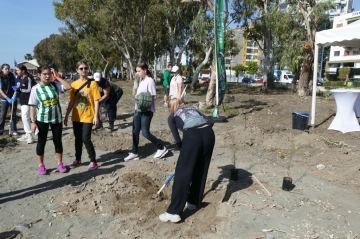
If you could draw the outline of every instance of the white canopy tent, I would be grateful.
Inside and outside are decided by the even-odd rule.
[[[313,85],[312,98],[311,121],[311,125],[313,129],[315,125],[315,117],[316,97],[317,75],[319,47],[333,46],[356,47],[360,47],[360,20],[357,21],[343,27],[321,31],[316,33],[315,40],[314,64]]]

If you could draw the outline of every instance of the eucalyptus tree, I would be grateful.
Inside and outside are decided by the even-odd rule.
[[[334,4],[332,0],[325,0],[321,1],[311,0],[296,0],[298,11],[303,20],[302,29],[306,38],[306,42],[304,46],[306,52],[302,64],[301,72],[297,92],[299,96],[304,96],[310,94],[311,87],[309,87],[312,83],[313,70],[314,52],[315,36],[316,32],[322,28],[322,24],[329,16],[325,13],[330,9],[334,8]]]
[[[279,52],[275,52],[286,38],[282,37],[286,32],[284,29],[287,25],[288,18],[287,17],[286,12],[279,11],[280,6],[283,1],[277,0],[266,0],[262,1],[254,0],[234,0],[233,5],[234,13],[230,14],[236,23],[240,23],[242,28],[244,29],[244,36],[249,40],[256,42],[264,56],[264,66],[266,87],[273,87],[274,80],[273,77],[273,72],[276,59],[276,53],[282,54]]]
[[[54,3],[55,7],[55,13],[56,17],[64,22],[72,32],[82,32],[86,35],[96,38],[100,44],[104,44],[110,42],[116,46],[116,48],[127,61],[128,71],[130,77],[134,77],[134,64],[144,60],[144,56],[146,29],[145,27],[150,9],[158,0],[124,0],[120,1],[106,0],[62,0],[64,1]]]

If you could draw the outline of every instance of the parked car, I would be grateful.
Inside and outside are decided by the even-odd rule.
[[[206,82],[210,82],[211,78],[210,80],[210,77],[203,77],[202,76],[201,81]]]
[[[317,81],[317,86],[324,86],[325,84],[325,82],[321,79],[318,78]]]
[[[259,80],[258,78],[257,83],[262,84],[263,84],[263,78],[260,79]]]
[[[253,79],[246,77],[245,76],[242,80],[243,83],[254,83],[257,82]]]

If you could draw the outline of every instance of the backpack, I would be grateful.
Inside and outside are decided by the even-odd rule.
[[[153,99],[152,95],[148,92],[142,92],[137,95],[135,100],[138,112],[147,111],[151,106]]]

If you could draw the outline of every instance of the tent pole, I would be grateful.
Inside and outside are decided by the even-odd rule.
[[[313,80],[312,100],[311,117],[311,129],[314,130],[315,124],[315,116],[316,98],[316,94],[317,78],[318,60],[318,52],[319,48],[317,44],[315,43],[314,67]]]

